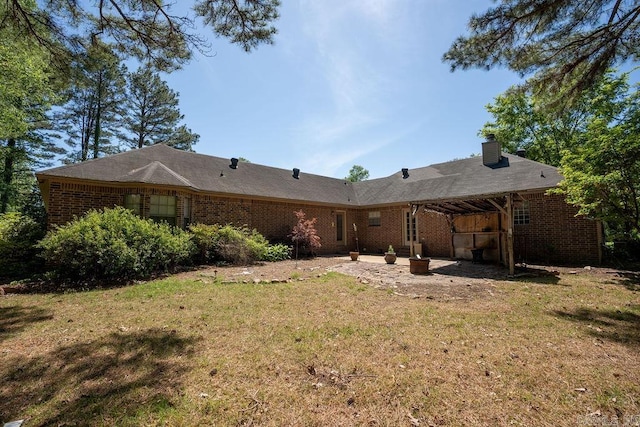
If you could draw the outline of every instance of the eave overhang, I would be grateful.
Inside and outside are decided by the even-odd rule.
[[[508,194],[521,195],[544,192],[554,187],[545,187],[542,188],[500,193],[477,195],[453,198],[448,198],[433,200],[422,200],[409,202],[416,210],[421,208],[427,211],[435,212],[447,215],[465,215],[492,212],[497,212],[506,213],[506,203]]]

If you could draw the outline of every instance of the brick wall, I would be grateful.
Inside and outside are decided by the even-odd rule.
[[[142,211],[144,216],[149,216],[150,195],[162,195],[177,196],[176,206],[178,225],[182,216],[183,200],[190,195],[173,190],[140,187],[114,187],[85,184],[53,182],[49,185],[48,211],[47,209],[49,227],[53,225],[63,225],[84,214],[91,209],[111,208],[117,206],[123,206],[125,195],[130,194],[142,194]]]
[[[403,227],[405,206],[394,206],[381,208],[361,209],[357,217],[358,221],[360,243],[361,251],[367,253],[384,253],[391,244],[396,251],[403,251],[408,254],[411,249],[404,244]],[[416,215],[417,225],[417,241],[422,244],[422,252],[424,256],[446,257],[450,256],[450,227],[446,217],[440,214],[419,210]],[[369,211],[380,211],[380,226],[372,226],[368,225]]]
[[[432,212],[425,212],[420,216],[423,218],[421,222],[424,226],[422,241],[423,241],[423,253],[429,256],[440,257],[450,257],[451,233],[451,227],[445,215]]]
[[[349,249],[345,242],[338,242],[336,230],[336,210],[326,207],[279,202],[239,199],[199,195],[194,197],[193,222],[229,224],[244,226],[255,229],[272,242],[290,242],[289,236],[298,219],[294,212],[302,209],[307,219],[317,218],[315,227],[321,239],[322,248],[317,252],[321,254],[340,253],[346,253]],[[348,224],[353,213],[348,211],[345,219]]]
[[[516,262],[520,262],[556,264],[592,265],[598,263],[598,232],[599,222],[576,216],[577,208],[567,204],[562,195],[546,195],[540,193],[523,196],[529,202],[530,216],[530,224],[514,225],[514,258]]]
[[[62,225],[82,215],[91,209],[119,206],[123,204],[125,194],[121,188],[103,187],[91,185],[52,182],[49,187],[48,220],[49,225]]]
[[[390,244],[397,251],[403,247],[402,236],[402,212],[400,207],[386,207],[382,208],[362,209],[357,212],[356,217],[358,228],[358,234],[361,252],[374,254],[386,252]],[[369,212],[380,212],[380,225],[369,225]]]
[[[84,214],[91,209],[98,209],[124,205],[124,199],[127,194],[142,194],[142,216],[149,217],[150,195],[168,195],[177,197],[176,206],[177,224],[181,225],[185,200],[191,199],[191,214],[189,219],[190,223],[229,224],[254,228],[272,242],[286,242],[297,220],[294,211],[302,209],[308,219],[317,218],[316,227],[322,245],[319,254],[345,253],[355,247],[355,238],[351,224],[356,221],[355,210],[345,210],[347,237],[346,241],[338,242],[336,230],[336,210],[328,207],[261,201],[187,193],[174,190],[143,187],[115,187],[70,183],[52,182],[49,187],[48,220],[49,225],[62,225]]]
[[[296,221],[294,211],[302,209],[308,218],[317,218],[316,228],[322,243],[321,254],[344,253],[355,249],[355,233],[351,224],[357,224],[360,251],[364,253],[382,253],[392,244],[397,251],[404,249],[402,230],[404,218],[403,209],[407,205],[379,208],[347,209],[342,210],[328,207],[215,196],[146,187],[113,187],[97,185],[52,182],[49,189],[48,216],[49,224],[63,224],[93,208],[97,209],[123,205],[125,194],[142,194],[144,216],[148,216],[150,195],[177,195],[177,224],[182,223],[185,200],[191,199],[191,222],[244,225],[257,230],[271,241],[286,241]],[[598,260],[598,223],[575,216],[577,209],[565,203],[562,196],[547,196],[541,193],[524,196],[530,205],[530,224],[514,226],[514,248],[516,261],[573,264],[596,264]],[[445,216],[431,212],[418,212],[417,217],[417,236],[423,247],[423,255],[437,257],[450,257],[450,225]],[[336,216],[345,214],[346,241],[337,241]],[[369,226],[369,211],[380,211],[380,226]]]
[[[191,199],[193,200],[191,221],[195,223],[216,224],[232,224],[238,226],[244,226],[253,227],[251,220],[252,212],[250,200],[245,199],[223,198],[205,195],[196,195]]]

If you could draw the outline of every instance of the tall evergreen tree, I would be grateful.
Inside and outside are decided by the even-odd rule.
[[[197,27],[195,19],[188,15],[176,15],[172,8],[173,3],[155,0],[112,0],[95,2],[60,0],[35,1],[31,0],[8,0],[3,2],[7,6],[0,17],[0,27],[10,27],[53,52],[58,64],[62,66],[69,62],[69,56],[84,50],[80,41],[86,38],[88,34],[100,34],[103,40],[113,43],[117,51],[122,54],[151,61],[157,69],[167,70],[179,66],[190,58],[192,48],[207,52],[209,46],[205,37],[192,31]],[[249,51],[261,43],[272,43],[276,30],[272,24],[278,17],[279,0],[191,0],[190,4],[196,17],[217,36],[225,37]]]
[[[73,148],[66,161],[71,162],[83,161],[120,151],[116,141],[121,123],[122,107],[125,97],[125,82],[126,69],[109,45],[105,44],[94,38],[84,55],[80,57],[73,65],[72,80],[67,102],[60,117],[62,128],[67,135],[67,144]]]
[[[353,165],[349,171],[349,175],[345,179],[352,182],[358,182],[363,181],[369,178],[369,171],[363,167],[359,165]]]
[[[468,24],[470,34],[457,39],[444,55],[443,60],[451,65],[452,70],[456,69],[506,67],[522,75],[532,76],[529,81],[532,87],[557,96],[553,100],[576,100],[579,93],[597,83],[598,79],[612,67],[631,61],[637,62],[640,54],[640,3],[636,1],[608,0],[499,0],[497,5],[480,14],[472,16]]]
[[[184,150],[191,150],[193,145],[199,140],[199,135],[193,133],[185,125],[177,126],[184,117],[179,110],[179,94],[169,88],[168,84],[160,78],[158,74],[152,71],[150,67],[146,66],[129,75],[127,100],[126,107],[127,112],[123,119],[123,126],[128,135],[125,139],[126,144],[132,148],[141,148],[147,145],[162,143]]]

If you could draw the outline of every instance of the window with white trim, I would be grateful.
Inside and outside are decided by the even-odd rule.
[[[530,210],[528,201],[522,201],[514,204],[514,208],[513,212],[514,218],[514,225],[525,225],[530,223]]]
[[[368,225],[371,226],[380,226],[381,224],[381,215],[379,211],[370,211],[368,214]]]
[[[176,226],[176,197],[174,196],[150,195],[149,213],[149,217],[155,221],[163,221]]]

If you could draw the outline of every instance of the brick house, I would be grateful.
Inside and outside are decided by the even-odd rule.
[[[598,222],[576,216],[577,209],[564,202],[563,196],[546,194],[547,190],[556,186],[562,180],[556,168],[518,156],[502,153],[498,141],[490,140],[483,144],[483,155],[410,170],[404,169],[388,177],[353,183],[343,180],[305,173],[296,168],[288,170],[182,151],[162,145],[151,146],[81,163],[49,169],[36,174],[47,209],[49,225],[63,224],[93,208],[124,206],[143,216],[166,221],[183,227],[191,223],[214,223],[244,225],[257,230],[271,241],[285,241],[296,221],[294,211],[302,209],[309,218],[317,218],[316,227],[322,243],[321,254],[345,253],[356,248],[356,227],[360,253],[382,253],[392,244],[401,255],[420,253],[425,256],[471,259],[479,252],[484,260],[503,263],[511,268],[518,262],[536,262],[570,264],[594,264],[600,262],[601,226]]]

